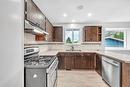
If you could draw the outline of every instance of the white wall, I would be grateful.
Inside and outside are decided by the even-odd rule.
[[[127,32],[127,49],[130,50],[130,29],[128,29]]]
[[[76,23],[76,27],[90,26],[99,26],[99,25],[104,27],[107,28],[130,28],[130,22],[99,22],[95,23]],[[70,27],[71,25],[67,23],[63,24],[62,23],[60,24],[54,24],[52,25],[59,26],[61,25],[65,27]]]
[[[104,50],[105,49],[104,46],[104,32],[106,28],[129,28],[130,29],[130,23],[130,22],[104,22],[100,23],[101,22],[97,23],[74,23],[73,25],[71,24],[66,24],[68,23],[64,24],[53,24],[56,26],[60,26],[61,25],[65,28],[63,29],[74,27],[74,28],[78,28],[83,29],[83,26],[102,26],[103,27],[103,31],[102,44],[100,48],[103,48],[100,50]],[[130,30],[129,30],[128,29],[127,36],[127,49],[130,49],[130,37],[129,39],[130,35]]]
[[[24,0],[0,0],[0,34],[0,87],[25,87],[23,86],[24,68],[24,57],[23,53],[24,37],[24,4]]]
[[[82,24],[78,23],[79,24],[66,24],[68,23],[64,24],[53,24],[56,26],[63,26],[64,29],[71,28],[76,28],[81,29],[81,32],[84,26],[103,26],[103,32],[106,31],[105,30],[105,28],[129,28],[130,29],[130,23],[130,22],[105,22],[103,23],[86,23]],[[34,40],[33,35],[26,35],[26,39],[25,37],[27,43],[28,41],[33,43],[34,41],[35,43],[35,38]],[[127,49],[130,49],[130,38],[129,40],[130,34],[130,30],[129,30],[128,29],[127,36]],[[101,50],[104,50],[104,41],[103,42],[102,40],[102,45],[96,44],[92,44],[92,46],[97,47],[94,49],[99,49],[99,47],[96,46],[100,46],[100,51]],[[63,49],[67,47],[63,46],[59,46],[57,45],[58,46],[57,49]],[[88,49],[92,48],[91,47],[91,45],[90,47],[87,43],[85,48]],[[56,46],[56,45],[51,45],[53,46],[49,46],[52,48]],[[103,40],[105,39],[104,38],[103,36],[102,39]],[[81,34],[82,37],[82,32]],[[104,32],[103,35],[104,36],[104,34]],[[64,37],[63,38],[64,40]]]

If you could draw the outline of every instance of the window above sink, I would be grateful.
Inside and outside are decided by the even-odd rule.
[[[80,35],[80,29],[65,29],[64,41],[68,44],[73,44],[80,43],[81,42]]]

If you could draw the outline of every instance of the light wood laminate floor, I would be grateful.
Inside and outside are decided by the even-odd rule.
[[[84,70],[76,71],[72,71],[58,70],[58,87],[108,87],[104,82],[100,76],[94,71],[82,71]]]

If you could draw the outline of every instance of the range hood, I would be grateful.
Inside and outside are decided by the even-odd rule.
[[[48,33],[42,29],[34,25],[30,22],[27,20],[25,20],[25,31],[26,33],[30,33],[35,35],[39,34],[48,35],[50,33]]]

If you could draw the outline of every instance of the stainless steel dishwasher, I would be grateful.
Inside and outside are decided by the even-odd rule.
[[[120,62],[114,60],[103,56],[102,59],[102,76],[103,80],[104,80],[112,87],[120,87]]]

